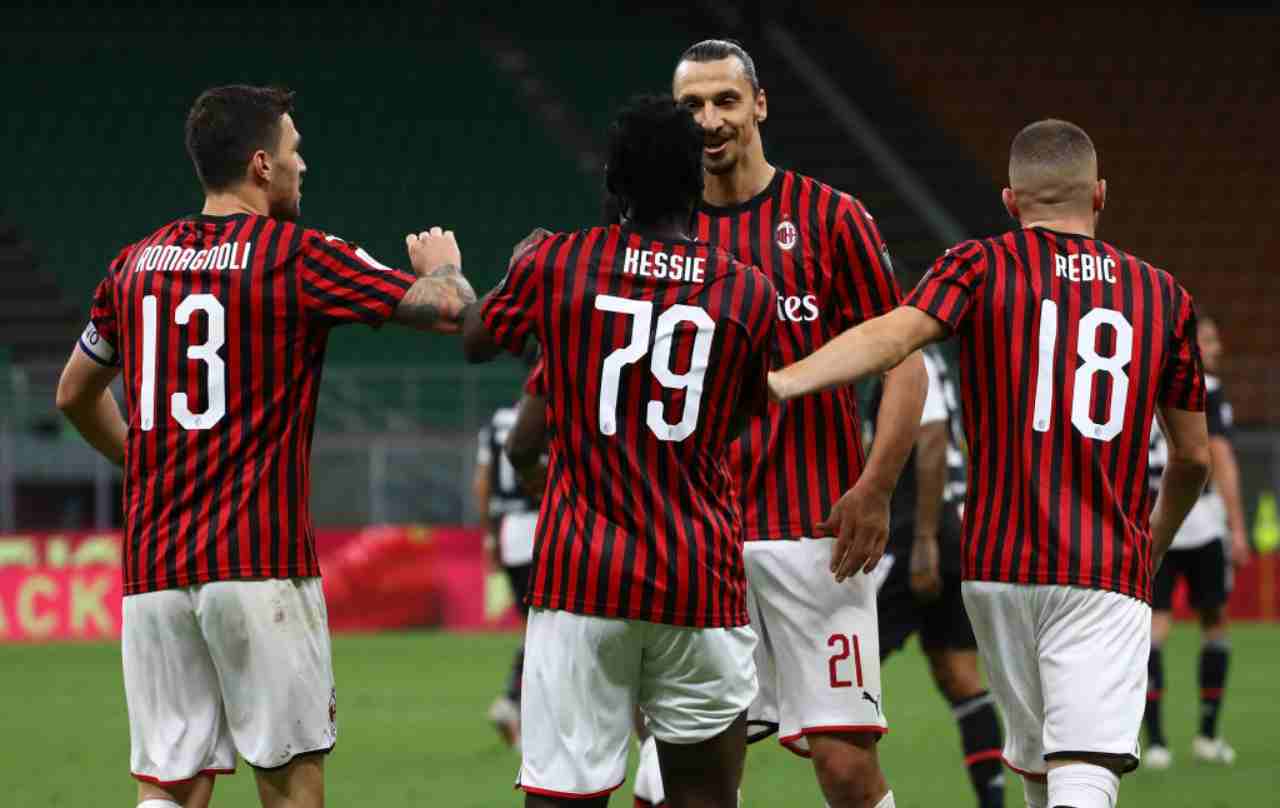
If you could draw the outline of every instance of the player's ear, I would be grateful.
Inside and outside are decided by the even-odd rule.
[[[1012,189],[1007,187],[1002,190],[1002,201],[1006,210],[1014,220],[1020,220],[1020,216],[1016,196]]]
[[[1093,208],[1094,212],[1100,212],[1105,208],[1107,185],[1105,179],[1099,179],[1096,184],[1093,196]]]
[[[259,181],[265,184],[270,184],[270,180],[272,169],[272,164],[270,155],[264,150],[261,149],[254,152],[250,160],[250,175],[255,181]]]
[[[765,91],[762,87],[756,92],[755,99],[755,117],[757,124],[762,123],[767,119],[767,99]]]

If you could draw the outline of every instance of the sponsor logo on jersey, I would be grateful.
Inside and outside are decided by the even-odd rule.
[[[795,322],[811,322],[818,319],[819,313],[816,296],[812,294],[801,296],[795,295],[789,296],[777,295],[777,313],[780,320]]]

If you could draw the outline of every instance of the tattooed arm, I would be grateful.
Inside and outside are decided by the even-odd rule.
[[[452,231],[442,231],[439,227],[417,234],[409,234],[406,239],[411,264],[418,279],[410,288],[398,305],[393,316],[395,321],[412,328],[446,334],[455,334],[461,331],[461,316],[465,308],[476,301],[474,290],[461,272],[461,254]]]
[[[447,264],[430,270],[413,284],[399,303],[393,315],[393,320],[414,329],[445,334],[458,334],[461,330],[461,316],[464,310],[476,300],[475,293],[466,278],[462,275],[459,267],[453,264]]]

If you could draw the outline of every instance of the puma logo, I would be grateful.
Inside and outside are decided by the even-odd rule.
[[[876,713],[878,716],[881,714],[879,701],[868,692],[863,690],[862,697],[863,699],[872,703],[876,709]]]

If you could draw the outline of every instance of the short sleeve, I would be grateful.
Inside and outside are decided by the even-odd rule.
[[[941,371],[938,365],[939,360],[928,351],[923,351],[922,355],[926,370],[928,386],[920,422],[921,426],[932,423],[945,422],[948,418],[948,412],[945,399],[945,392],[943,388]]]
[[[481,304],[481,317],[492,339],[505,350],[518,354],[522,352],[526,340],[541,314],[540,300],[543,270],[545,264],[559,239],[553,235],[536,245],[513,262],[502,282],[485,297]]]
[[[360,323],[379,325],[388,320],[415,280],[411,274],[383,265],[361,248],[335,236],[308,229],[303,235],[299,258],[301,297],[304,307],[313,317],[333,323]]]
[[[971,311],[985,278],[987,267],[985,255],[980,242],[963,242],[949,249],[937,260],[907,299],[906,303],[931,315],[948,327],[953,332],[961,328]]]
[[[834,241],[831,267],[835,325],[843,330],[888,312],[901,302],[901,293],[895,277],[889,252],[872,217],[861,203],[851,197],[841,195],[837,204],[836,219],[831,237]]]
[[[478,437],[478,446],[476,464],[482,466],[488,466],[492,461],[491,438],[491,427],[487,426],[480,430]]]
[[[1176,290],[1176,304],[1173,329],[1169,348],[1161,374],[1159,388],[1159,399],[1161,406],[1195,412],[1206,410],[1206,388],[1197,341],[1197,322],[1194,308],[1190,295],[1179,286]]]
[[[79,340],[80,349],[92,359],[104,365],[113,367],[121,364],[119,348],[121,344],[115,294],[116,277],[127,262],[133,248],[125,248],[112,262],[105,277],[101,280],[95,290],[91,306],[89,322]]]

